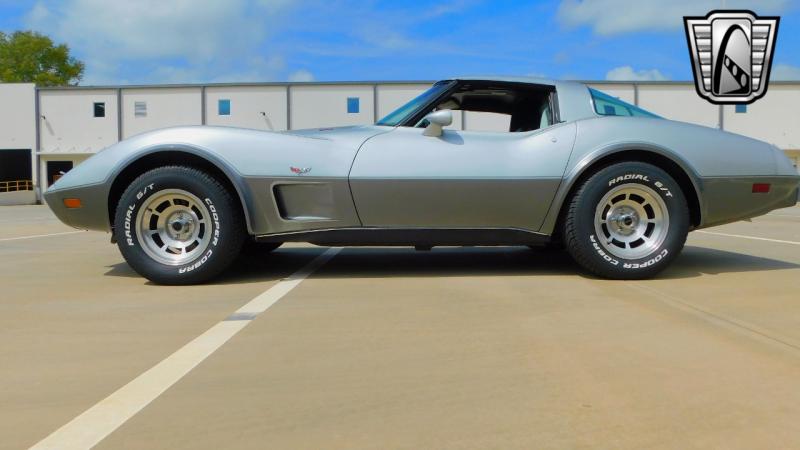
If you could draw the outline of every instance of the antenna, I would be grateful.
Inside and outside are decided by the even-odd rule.
[[[259,114],[263,116],[266,123],[270,131],[274,131],[274,129],[273,125],[271,121],[267,115],[265,111],[260,111]]]

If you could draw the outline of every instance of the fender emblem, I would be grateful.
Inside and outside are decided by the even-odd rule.
[[[290,166],[290,171],[298,175],[303,175],[308,173],[311,171],[311,167],[303,168]]]

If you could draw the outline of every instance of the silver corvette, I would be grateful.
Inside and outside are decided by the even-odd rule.
[[[109,232],[133,270],[159,284],[184,284],[205,282],[225,270],[245,246],[270,250],[289,240],[322,245],[405,245],[424,249],[446,245],[507,245],[564,247],[584,269],[602,277],[634,280],[655,275],[679,255],[689,231],[753,217],[795,204],[800,177],[784,154],[773,145],[715,129],[667,120],[578,83],[525,78],[462,78],[442,81],[374,125],[281,132],[214,127],[171,128],[138,135],[102,151],[62,177],[45,194],[46,201],[61,221],[76,228]],[[508,132],[461,131],[447,128],[461,111],[496,113],[508,120]]]

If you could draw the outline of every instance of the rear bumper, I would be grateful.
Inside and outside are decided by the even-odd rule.
[[[701,228],[714,226],[746,219],[762,215],[776,209],[794,206],[798,201],[798,186],[800,186],[800,176],[755,176],[753,177],[714,177],[702,179],[702,203],[703,207]],[[771,187],[769,193],[752,193],[754,183],[769,183]]]
[[[110,225],[108,209],[108,192],[105,185],[99,184],[56,190],[48,190],[44,195],[44,200],[57,217],[67,225],[79,229],[101,231],[110,231]],[[81,200],[82,208],[68,209],[62,201],[67,198],[77,198]]]

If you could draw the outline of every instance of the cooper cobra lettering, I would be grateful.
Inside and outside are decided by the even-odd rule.
[[[213,249],[209,249],[207,253],[199,260],[193,264],[189,266],[183,267],[179,269],[179,273],[181,274],[193,271],[203,265],[210,257],[213,253]]]
[[[590,240],[594,249],[596,250],[601,257],[610,263],[614,265],[619,265],[619,261],[608,255],[601,247],[597,241],[594,235],[590,235]]]
[[[217,246],[220,235],[220,228],[219,215],[211,199],[205,197],[204,201],[209,207],[214,225],[214,235],[211,243],[213,246]],[[190,272],[198,268],[207,262],[213,253],[213,249],[209,249],[203,257],[191,265],[180,268],[178,273],[182,274]]]
[[[636,269],[645,268],[653,265],[657,263],[669,254],[667,249],[663,249],[659,254],[647,261],[643,263],[626,263],[622,266],[627,269]]]
[[[217,246],[220,235],[220,229],[219,216],[215,207],[212,201],[208,198],[206,198],[205,201],[209,208],[211,212],[214,223],[214,237],[212,241],[212,245]]]

